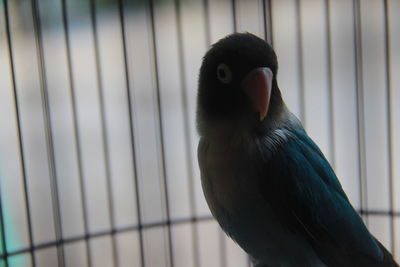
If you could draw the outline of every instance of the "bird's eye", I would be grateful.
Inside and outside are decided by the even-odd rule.
[[[227,65],[222,63],[223,64],[219,64],[217,68],[217,76],[220,82],[227,84],[231,82],[232,78],[232,74],[230,69]]]

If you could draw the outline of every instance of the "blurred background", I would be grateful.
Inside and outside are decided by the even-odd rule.
[[[212,43],[234,31],[249,31],[265,39],[272,44],[278,56],[280,68],[278,78],[286,103],[303,122],[308,132],[330,161],[351,201],[373,233],[400,261],[400,51],[400,0],[161,0],[146,1],[109,0],[0,0],[0,266],[39,266],[236,267],[252,266],[240,248],[225,236],[211,217],[202,193],[196,154],[198,138],[195,127],[197,78],[202,57]]]

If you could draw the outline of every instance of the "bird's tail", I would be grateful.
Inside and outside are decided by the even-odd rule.
[[[377,239],[375,239],[377,243],[381,249],[384,254],[384,258],[383,261],[384,265],[381,266],[390,267],[399,267],[399,264],[395,262],[392,255],[391,254]]]

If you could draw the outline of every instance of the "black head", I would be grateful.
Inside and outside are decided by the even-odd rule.
[[[252,34],[248,33],[236,33],[226,37],[215,43],[205,56],[200,70],[198,96],[198,108],[197,112],[198,120],[198,124],[218,122],[242,123],[245,121],[251,123],[262,123],[249,98],[249,97],[243,89],[243,81],[249,73],[258,68],[269,68],[273,76],[269,108],[267,117],[273,115],[273,109],[281,99],[279,90],[277,86],[276,77],[278,68],[276,55],[271,46],[263,40]]]

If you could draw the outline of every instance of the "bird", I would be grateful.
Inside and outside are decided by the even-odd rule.
[[[199,73],[197,96],[196,125],[199,136],[197,153],[203,192],[211,212],[225,233],[233,239],[252,259],[256,267],[326,266],[343,267],[367,267],[398,266],[389,251],[369,232],[362,219],[351,204],[330,164],[316,144],[308,135],[300,121],[289,109],[283,99],[277,82],[278,64],[277,57],[273,49],[267,42],[253,34],[246,32],[230,34],[213,44],[203,58]]]

